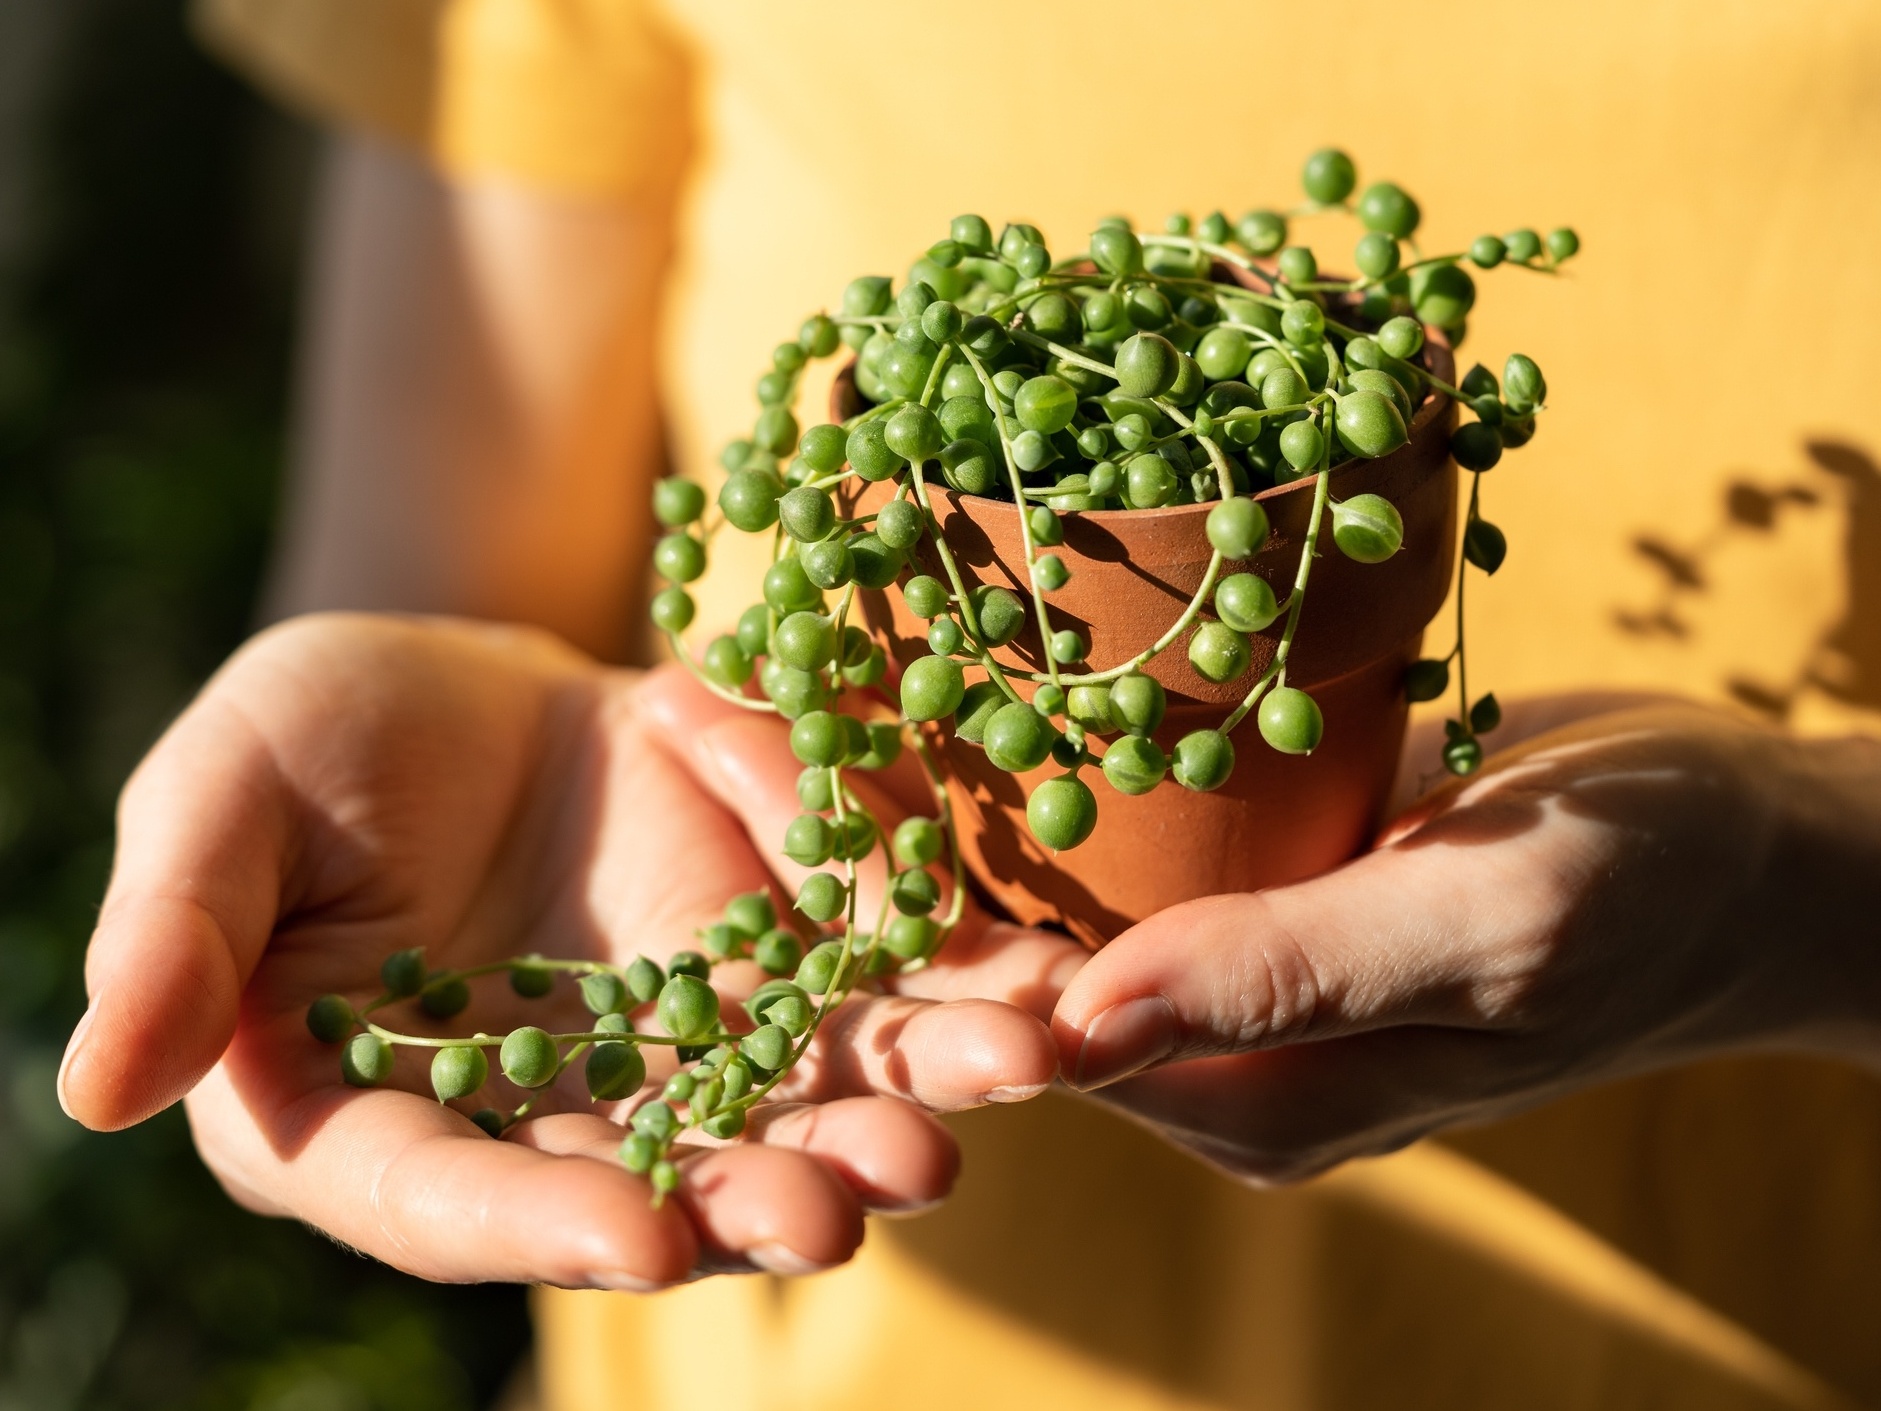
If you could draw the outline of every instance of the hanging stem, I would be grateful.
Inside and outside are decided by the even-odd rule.
[[[1012,701],[1023,703],[1023,698],[1013,686],[988,649],[967,589],[950,548],[941,532],[931,504],[922,465],[916,462],[912,468],[916,496],[926,518],[927,530],[949,580],[967,637],[974,645],[981,665]]]
[[[953,892],[946,917],[939,923],[942,937],[951,932],[963,916],[966,896],[964,858],[959,845],[958,832],[949,794],[933,753],[926,739],[917,726],[912,733],[912,747],[920,761],[938,811],[938,820],[948,841],[952,864]]]
[[[1022,548],[1028,583],[1035,607],[1041,646],[1047,670],[1047,679],[1054,685],[1059,684],[1058,665],[1051,649],[1051,633],[1049,613],[1036,571],[1036,547],[1030,525],[1020,472],[1012,449],[1010,432],[1004,412],[999,409],[1000,398],[982,362],[970,348],[962,347],[963,352],[981,382],[983,392],[992,407],[1019,519]]]
[[[1481,474],[1477,472],[1472,475],[1472,485],[1457,575],[1456,616],[1456,631],[1453,655],[1457,663],[1459,703],[1459,722],[1467,735],[1474,735],[1470,720],[1470,705],[1467,687],[1467,667],[1465,649],[1465,588],[1468,576],[1467,538],[1469,525],[1477,520]]]
[[[1321,527],[1329,499],[1331,438],[1327,435],[1306,534],[1288,607],[1287,622],[1271,663],[1239,706],[1224,722],[1220,728],[1223,734],[1231,733],[1257,704],[1272,684],[1284,685],[1287,663],[1303,611],[1305,596]]]

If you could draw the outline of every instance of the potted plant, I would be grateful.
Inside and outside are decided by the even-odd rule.
[[[1197,896],[1287,882],[1331,866],[1361,849],[1380,820],[1411,702],[1458,691],[1443,761],[1456,774],[1472,772],[1499,714],[1494,695],[1468,691],[1460,582],[1453,643],[1442,657],[1421,654],[1423,632],[1448,593],[1458,522],[1457,466],[1471,475],[1461,532],[1463,564],[1493,575],[1507,545],[1480,510],[1480,477],[1531,436],[1547,389],[1535,362],[1519,354],[1456,379],[1454,357],[1476,294],[1469,267],[1553,272],[1579,248],[1572,230],[1479,237],[1465,252],[1419,255],[1417,202],[1390,182],[1359,188],[1351,159],[1328,149],[1307,160],[1301,208],[1170,220],[1161,235],[1105,219],[1081,252],[1055,260],[1035,227],[960,216],[901,284],[864,276],[773,353],[751,436],[729,446],[715,511],[693,480],[658,483],[655,621],[699,680],[729,702],[788,718],[803,810],[781,840],[785,855],[812,869],[784,923],[768,894],[734,897],[696,952],[626,965],[526,956],[495,966],[521,995],[545,995],[566,972],[596,1019],[589,1030],[419,1039],[380,1025],[377,1012],[407,998],[443,1019],[463,1010],[475,972],[430,972],[416,950],[392,956],[371,1004],[327,995],[308,1014],[353,1083],[384,1082],[396,1043],[431,1046],[439,1100],[468,1100],[486,1085],[491,1048],[512,1085],[537,1091],[579,1059],[596,1100],[631,1098],[645,1085],[644,1044],[676,1046],[683,1068],[634,1112],[622,1158],[663,1193],[678,1178],[667,1153],[686,1125],[725,1138],[804,1052],[829,1008],[869,978],[926,964],[960,918],[969,880],[1019,921],[1060,925],[1094,946],[1156,909]],[[774,547],[758,601],[695,658],[681,641],[715,534],[768,534]],[[932,784],[935,812],[886,830],[847,782],[850,771],[888,767],[908,749]],[[1355,277],[1325,276],[1312,249],[1289,242],[1290,216],[1332,210],[1356,216]],[[849,349],[828,422],[800,430],[793,408],[804,366]],[[713,963],[749,956],[773,977],[729,1016],[708,981]],[[877,915],[858,916],[857,862],[880,850],[889,878]],[[474,1118],[495,1134],[527,1113],[533,1098]],[[652,1006],[658,1032],[636,1032],[638,1007]]]

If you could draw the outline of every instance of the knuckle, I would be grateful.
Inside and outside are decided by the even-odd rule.
[[[1310,1031],[1319,1012],[1323,996],[1321,978],[1306,948],[1290,933],[1279,931],[1264,936],[1259,948],[1270,998],[1269,1037],[1274,1042],[1290,1041]]]
[[[1216,995],[1214,1022],[1217,1031],[1231,1035],[1236,1049],[1273,1047],[1299,1040],[1312,1030],[1325,997],[1323,980],[1306,947],[1267,913],[1256,921],[1251,933],[1233,950]]]

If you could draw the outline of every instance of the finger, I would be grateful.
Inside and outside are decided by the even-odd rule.
[[[802,768],[789,749],[789,725],[776,715],[745,711],[708,694],[680,671],[651,674],[640,686],[637,707],[662,725],[660,736],[708,793],[740,819],[753,842],[792,896],[815,868],[801,866],[782,855],[780,846],[789,823],[803,812],[795,787]],[[906,816],[903,806],[869,773],[849,769],[844,781],[887,833]],[[888,871],[882,850],[875,849],[857,863],[859,916],[873,916],[879,911]],[[942,885],[942,910],[947,906],[953,882],[944,869],[933,872]]]
[[[936,1118],[905,1102],[874,1098],[841,1099],[818,1105],[768,1104],[753,1110],[752,1134],[768,1146],[803,1151],[830,1165],[872,1210],[905,1214],[928,1208],[948,1196],[960,1170],[960,1150],[953,1136]]]
[[[239,1190],[267,1191],[270,1204],[401,1270],[432,1280],[541,1282],[570,1287],[649,1289],[683,1280],[696,1263],[699,1242],[685,1213],[670,1203],[655,1210],[649,1185],[617,1163],[550,1154],[510,1140],[490,1140],[459,1113],[410,1092],[322,1087],[276,1109],[237,1088],[240,1064],[217,1067],[190,1097],[191,1118],[202,1153],[220,1179]]]
[[[814,1273],[849,1259],[864,1236],[863,1209],[855,1193],[825,1164],[802,1154],[739,1143],[701,1156],[683,1165],[684,1178],[678,1194],[699,1228],[707,1257],[704,1268],[733,1271],[752,1266],[777,1274],[798,1275]]]
[[[677,1203],[687,1212],[699,1239],[698,1269],[713,1272],[759,1269],[782,1274],[807,1274],[848,1260],[863,1237],[862,1197],[834,1165],[788,1142],[766,1140],[676,1151],[683,1176]],[[616,1152],[623,1129],[599,1116],[569,1114],[521,1124],[514,1139],[538,1150],[620,1168]],[[864,1116],[850,1122],[848,1136],[876,1149],[907,1134],[907,1126],[891,1117],[888,1131]],[[863,1107],[887,1109],[893,1104],[870,1102]]]
[[[902,1098],[934,1111],[958,1111],[987,1104],[1023,1101],[1043,1091],[1057,1076],[1057,1051],[1043,1022],[1011,1005],[971,999],[939,1003],[900,997],[856,996],[824,1020],[815,1045],[779,1089],[790,1099],[821,1102],[844,1096],[869,1093]]]
[[[752,1108],[742,1143],[814,1159],[829,1167],[869,1208],[899,1213],[924,1208],[947,1196],[959,1169],[958,1144],[935,1118],[903,1101],[859,1096],[816,1106],[767,1102]],[[568,1115],[524,1123],[517,1138],[546,1151],[614,1160],[624,1132],[618,1124],[592,1114]],[[832,1263],[837,1256],[829,1239],[801,1239],[792,1245],[801,1255]]]
[[[133,776],[119,806],[117,858],[85,965],[91,1005],[69,1042],[59,1077],[60,1100],[71,1117],[94,1129],[113,1130],[138,1122],[177,1101],[215,1064],[236,1028],[241,989],[252,972],[275,920],[291,833],[287,803],[268,749],[236,712],[210,700],[186,713]]]
[[[598,918],[611,957],[625,964],[641,953],[663,963],[674,951],[699,949],[701,928],[719,920],[733,895],[755,891],[774,893],[774,879],[737,815],[701,788],[674,741],[723,713],[738,714],[737,709],[695,688],[697,719],[682,728],[669,727],[646,710],[643,682],[623,677],[610,689],[604,731],[609,741],[593,833],[598,842],[578,904],[583,913]]]
[[[709,793],[740,819],[755,847],[768,858],[787,895],[794,896],[807,876],[824,868],[801,866],[783,855],[780,848],[789,823],[804,811],[795,789],[801,767],[790,752],[787,727],[777,719],[742,714],[705,722],[676,740],[682,760]],[[878,848],[856,862],[858,882],[858,915],[873,915],[880,901],[887,873]],[[901,819],[881,799],[864,799],[884,830],[892,830]],[[853,771],[845,771],[845,783],[860,796],[870,792]]]

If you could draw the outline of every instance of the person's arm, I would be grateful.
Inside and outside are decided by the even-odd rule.
[[[668,248],[667,212],[622,201],[561,196],[516,184],[453,181],[402,151],[358,137],[334,137],[315,225],[292,466],[280,547],[263,610],[268,618],[333,608],[448,612],[538,625],[603,658],[621,658],[637,621],[650,525],[648,486],[661,456],[653,364],[656,302]]]

